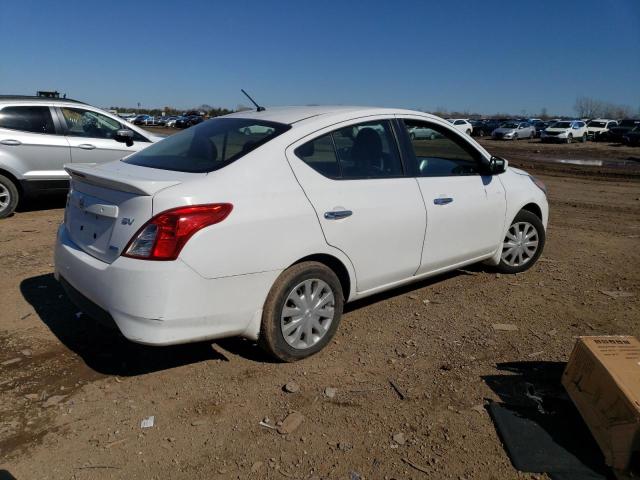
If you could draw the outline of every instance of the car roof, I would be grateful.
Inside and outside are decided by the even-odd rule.
[[[230,114],[225,116],[231,118],[243,118],[258,119],[287,124],[291,125],[309,119],[320,117],[327,119],[332,116],[341,116],[348,114],[354,117],[361,116],[384,114],[412,114],[427,115],[423,112],[419,112],[408,110],[376,107],[360,106],[347,106],[340,105],[336,106],[301,106],[269,107],[262,111],[252,110],[246,110]]]
[[[68,98],[56,98],[44,97],[21,95],[0,95],[0,103],[18,103],[16,102],[24,103],[29,103],[33,102],[34,104],[41,103],[67,103],[86,104],[80,101]]]

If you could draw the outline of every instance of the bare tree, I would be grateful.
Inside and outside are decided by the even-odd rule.
[[[574,109],[580,118],[593,118],[597,117],[601,115],[603,110],[603,103],[600,101],[590,97],[582,96],[577,98],[574,107]]]

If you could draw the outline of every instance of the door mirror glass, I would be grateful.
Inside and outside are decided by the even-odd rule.
[[[499,157],[492,156],[489,163],[489,169],[491,174],[500,174],[506,172],[506,161]]]
[[[119,142],[124,143],[128,146],[132,146],[134,142],[134,131],[127,129],[120,129],[115,133],[114,139]]]

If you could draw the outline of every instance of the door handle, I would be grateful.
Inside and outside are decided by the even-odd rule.
[[[16,146],[20,145],[23,143],[18,140],[10,139],[3,139],[5,140],[0,140],[0,143],[5,145]]]
[[[447,197],[445,198],[437,198],[433,200],[434,204],[437,205],[445,205],[453,202],[453,198]]]
[[[87,150],[92,150],[96,148],[95,145],[91,144],[82,144],[78,145],[79,148]]]
[[[328,220],[331,220],[342,219],[350,216],[354,213],[350,210],[343,210],[341,211],[333,211],[325,212],[324,214],[324,218]]]

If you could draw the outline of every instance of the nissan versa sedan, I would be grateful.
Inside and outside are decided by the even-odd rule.
[[[441,118],[415,111],[361,107],[289,107],[237,113],[212,119],[176,134],[122,160],[100,165],[67,165],[72,180],[63,225],[59,228],[55,251],[55,275],[80,309],[96,320],[115,324],[127,339],[144,344],[166,345],[239,335],[256,341],[269,353],[281,361],[293,361],[312,355],[328,344],[338,328],[345,303],[469,264],[485,262],[506,273],[520,273],[533,266],[544,248],[548,209],[544,184],[523,171],[508,166],[506,160],[493,157],[472,139]],[[416,128],[433,130],[428,139],[412,138],[408,133]]]

